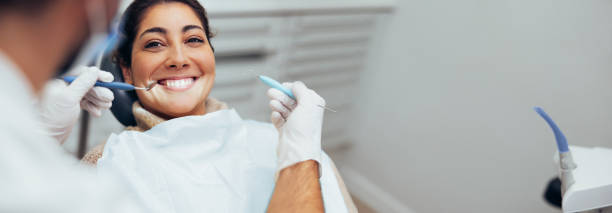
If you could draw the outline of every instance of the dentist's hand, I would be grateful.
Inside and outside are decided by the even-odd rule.
[[[102,71],[95,67],[79,67],[69,72],[72,75],[79,75],[69,86],[62,80],[53,80],[47,84],[42,97],[41,106],[41,118],[45,127],[47,127],[51,135],[61,143],[63,143],[70,133],[79,116],[81,109],[86,110],[93,115],[99,117],[102,113],[102,111],[110,108],[114,97],[112,91],[106,88],[100,87],[94,87],[95,81],[111,82],[114,78],[112,74]]]
[[[291,90],[296,98],[297,102],[277,89],[269,89],[267,94],[271,99],[270,106],[273,111],[271,115],[271,120],[279,132],[279,143],[277,149],[279,171],[296,163],[309,160],[314,160],[320,163],[321,155],[321,138],[324,110],[321,106],[325,106],[325,100],[314,91],[306,87],[303,83],[298,81],[293,83],[283,83],[283,86]]]

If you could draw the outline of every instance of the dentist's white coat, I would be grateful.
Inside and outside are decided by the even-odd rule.
[[[138,212],[142,211],[136,203],[124,198],[122,190],[123,183],[113,178],[101,178],[96,175],[94,170],[79,165],[77,159],[71,156],[59,145],[57,141],[44,134],[38,118],[38,112],[34,104],[36,97],[26,78],[11,61],[0,50],[0,126],[0,212]]]

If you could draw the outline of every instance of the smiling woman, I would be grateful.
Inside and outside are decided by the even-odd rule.
[[[114,56],[115,62],[120,66],[125,82],[144,88],[152,82],[158,84],[149,91],[135,91],[138,98],[131,108],[137,125],[129,127],[119,135],[113,135],[105,142],[95,147],[84,156],[83,162],[98,167],[98,173],[112,172],[118,173],[136,183],[137,193],[160,212],[185,212],[178,209],[200,212],[192,205],[197,204],[219,212],[264,212],[273,193],[275,172],[279,167],[276,154],[279,141],[279,133],[272,124],[252,121],[244,121],[224,103],[208,96],[215,81],[215,59],[210,41],[212,37],[204,8],[196,0],[136,0],[126,10],[121,28],[122,40]],[[325,209],[334,212],[354,212],[355,208],[348,192],[332,161],[321,150],[322,159],[318,167],[322,173],[319,186],[313,187],[325,204]],[[304,86],[302,87],[311,94],[316,94]],[[171,194],[176,200],[167,200]],[[190,198],[181,201],[181,196]]]
[[[209,40],[212,36],[210,32],[204,10],[197,2],[189,1],[176,2],[170,1],[137,1],[134,6],[126,11],[126,22],[123,29],[125,40],[118,49],[116,58],[120,65],[126,82],[137,86],[142,85],[147,85],[151,82],[156,82],[160,85],[149,91],[136,91],[137,95],[141,105],[147,110],[159,116],[167,119],[189,115],[202,115],[206,113],[205,102],[214,84],[215,72],[215,61],[212,47]],[[154,4],[145,10],[144,6]],[[134,21],[140,20],[140,23],[129,23]]]

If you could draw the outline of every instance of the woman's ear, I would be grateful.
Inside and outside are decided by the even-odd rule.
[[[132,73],[131,69],[126,67],[122,65],[120,66],[122,71],[124,82],[129,84],[133,84]]]

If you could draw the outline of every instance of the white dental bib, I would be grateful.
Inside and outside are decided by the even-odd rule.
[[[102,157],[98,161],[97,166],[99,175],[117,175],[126,180],[132,188],[127,196],[132,196],[143,201],[154,212],[265,212],[274,188],[274,173],[276,169],[276,146],[278,142],[278,134],[272,124],[244,120],[232,109],[216,111],[202,116],[190,116],[173,119],[159,124],[145,132],[125,131],[118,135],[112,134],[106,143]],[[322,153],[322,176],[320,180],[326,212],[348,212],[328,156]]]

